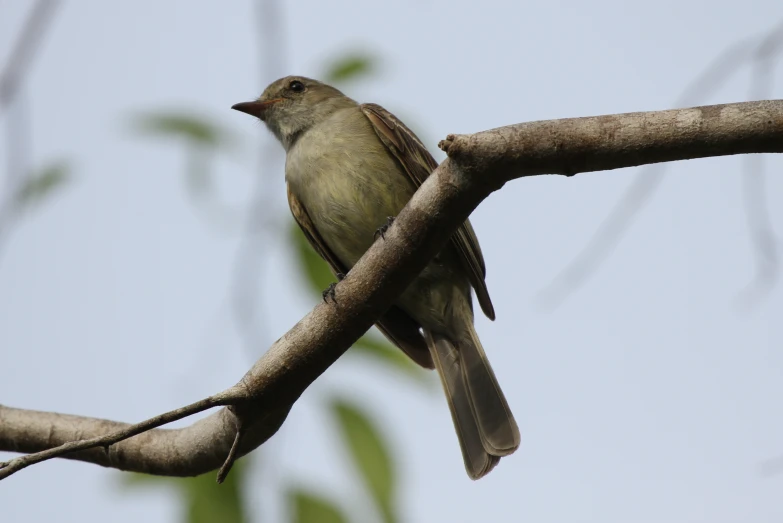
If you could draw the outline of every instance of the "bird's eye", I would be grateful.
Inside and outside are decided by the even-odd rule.
[[[305,86],[301,81],[295,80],[289,84],[289,89],[294,92],[296,93],[300,93],[304,91],[305,90]]]

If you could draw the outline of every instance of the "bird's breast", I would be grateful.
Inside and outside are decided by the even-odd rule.
[[[330,249],[350,268],[372,244],[376,230],[386,222],[389,216],[396,216],[414,193],[415,187],[377,137],[366,118],[360,114],[360,118],[337,126],[333,125],[319,126],[309,130],[288,152],[286,160],[286,178],[289,185],[301,202],[319,233]],[[330,133],[320,128],[331,129]],[[341,132],[333,132],[336,127]]]

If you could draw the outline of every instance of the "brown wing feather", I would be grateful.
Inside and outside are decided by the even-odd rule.
[[[377,104],[362,104],[360,107],[373,126],[380,139],[400,163],[414,184],[419,187],[435,168],[439,165],[414,133],[392,114]],[[451,239],[461,256],[460,257],[483,312],[491,319],[495,320],[495,312],[485,283],[486,269],[479,243],[469,220],[466,220],[457,230]]]
[[[420,326],[402,310],[393,306],[376,322],[376,327],[395,345],[421,366],[430,369],[434,368],[434,364],[425,340],[420,332]],[[332,252],[319,234],[303,205],[287,186],[287,193],[289,205],[295,220],[302,230],[308,241],[315,250],[329,265],[334,274],[340,273],[345,274],[349,271],[340,260]]]

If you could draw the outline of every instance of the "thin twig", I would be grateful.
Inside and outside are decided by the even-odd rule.
[[[235,437],[225,461],[218,471],[216,480],[219,484],[223,483],[234,464],[238,456],[238,452],[244,433],[241,423],[238,424]]]
[[[52,19],[56,9],[59,5],[59,0],[38,0],[30,12],[18,39],[11,52],[9,60],[0,77],[0,109],[3,109],[12,102],[41,42]]]
[[[82,440],[74,441],[43,451],[29,454],[0,463],[0,480],[5,478],[31,465],[71,453],[99,447],[109,448],[108,447],[119,442],[161,426],[218,406],[223,406],[237,401],[237,389],[232,388],[219,394],[205,398],[186,406],[155,416],[144,421],[103,436]]]
[[[59,0],[38,0],[30,11],[18,38],[11,51],[8,62],[0,74],[0,111],[17,105],[5,125],[5,132],[7,155],[5,195],[0,201],[0,250],[4,244],[4,241],[15,217],[18,192],[23,185],[26,175],[26,155],[28,150],[29,120],[28,107],[23,103],[18,103],[18,96],[21,85],[59,5]]]

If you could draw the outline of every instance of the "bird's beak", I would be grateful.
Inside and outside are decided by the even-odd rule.
[[[256,117],[263,121],[266,111],[270,106],[283,100],[280,98],[263,102],[259,101],[255,101],[238,103],[232,106],[232,109],[240,111]]]

